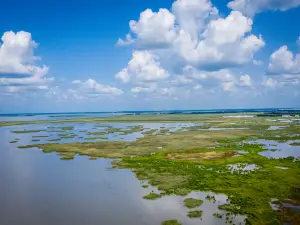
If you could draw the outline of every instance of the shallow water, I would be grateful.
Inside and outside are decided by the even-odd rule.
[[[12,131],[35,130],[45,130],[45,131],[29,133],[13,133],[10,142],[17,138],[21,140],[14,144],[19,145],[17,146],[24,145],[38,144],[51,143],[63,143],[84,142],[107,141],[135,141],[140,138],[144,138],[144,132],[151,130],[153,130],[153,134],[157,133],[163,129],[168,129],[168,132],[171,133],[180,130],[184,131],[184,128],[201,125],[204,123],[137,123],[133,124],[129,123],[82,123],[74,123],[52,124],[36,124],[20,125],[5,127],[4,128]],[[103,132],[110,128],[117,128],[123,131],[128,130],[134,126],[142,126],[142,131],[135,132],[124,134],[121,132],[111,132],[106,134],[100,135],[88,135],[89,132]],[[69,138],[64,138],[59,135],[73,135],[73,133],[75,137]],[[71,130],[62,130],[61,127],[75,127]],[[40,138],[35,136],[48,136]],[[38,141],[31,141],[35,139]],[[54,140],[59,139],[61,140]]]
[[[219,131],[234,130],[246,130],[250,128],[229,128],[215,127],[211,127],[207,129],[199,129],[202,130],[206,130],[215,131]]]
[[[255,164],[242,164],[238,163],[240,164],[230,164],[228,165],[228,169],[232,172],[237,172],[242,174],[244,173],[248,173],[252,171],[254,171],[258,169],[260,169],[258,168],[260,167]]]
[[[130,170],[111,169],[110,160],[105,159],[93,160],[88,160],[88,157],[79,156],[69,161],[60,160],[54,153],[46,154],[34,149],[18,149],[16,145],[22,145],[30,143],[33,135],[43,135],[44,132],[37,133],[15,134],[10,130],[20,130],[20,126],[13,127],[0,127],[0,149],[1,153],[0,162],[0,202],[1,206],[0,215],[0,225],[63,225],[67,224],[78,225],[115,225],[119,224],[126,225],[160,225],[163,220],[176,219],[186,225],[211,224],[225,224],[225,220],[214,217],[212,213],[227,213],[218,209],[218,205],[226,203],[227,196],[223,195],[215,195],[216,202],[210,202],[204,198],[208,194],[204,192],[193,192],[188,197],[196,197],[204,200],[204,204],[197,209],[203,210],[202,219],[189,219],[186,215],[189,210],[182,205],[185,197],[177,196],[165,196],[160,199],[152,201],[143,199],[151,190],[157,191],[154,187],[143,188],[141,183]],[[245,217],[237,216],[233,220],[236,224],[243,223]],[[36,129],[40,126],[40,129],[48,125],[28,125],[25,129]],[[16,138],[21,138],[17,144],[8,143]],[[65,125],[56,124],[61,127]]]
[[[292,146],[291,144],[299,141],[294,141],[280,142],[273,140],[265,140],[261,139],[257,140],[248,142],[251,144],[260,144],[264,145],[264,148],[268,150],[258,153],[261,155],[270,158],[286,158],[290,156],[297,158],[300,158],[300,146]]]
[[[285,128],[287,126],[271,126],[267,129],[270,130],[277,130]]]

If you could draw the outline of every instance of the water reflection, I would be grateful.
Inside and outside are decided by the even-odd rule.
[[[225,215],[225,211],[220,211],[216,206],[226,203],[226,195],[215,195],[216,203],[205,200],[206,192],[193,192],[187,197],[195,197],[204,200],[204,204],[198,209],[203,210],[202,219],[189,219],[186,215],[188,210],[182,204],[184,197],[176,196],[165,196],[160,199],[153,201],[143,199],[143,196],[156,189],[152,187],[142,188],[141,183],[130,170],[124,169],[120,170],[116,169],[111,170],[110,160],[102,159],[92,161],[82,155],[70,161],[61,161],[55,153],[45,154],[34,149],[20,150],[16,145],[8,142],[22,135],[18,144],[30,143],[32,134],[15,134],[10,131],[18,127],[0,127],[0,149],[1,153],[0,162],[0,200],[1,204],[0,217],[0,224],[17,225],[63,225],[67,224],[78,225],[86,224],[93,225],[114,225],[118,224],[127,225],[137,224],[142,225],[159,225],[163,220],[176,219],[186,225],[207,224],[224,224],[225,221],[214,217],[212,213],[217,212]],[[244,217],[238,216],[232,221],[236,223],[243,222]],[[42,131],[39,135],[43,135]]]
[[[150,134],[157,134],[164,130],[163,136],[169,133],[175,132],[179,130],[184,131],[184,128],[195,126],[204,123],[137,123],[133,124],[129,123],[80,123],[75,123],[46,124],[34,124],[11,126],[5,128],[12,131],[13,135],[10,141],[13,141],[17,138],[22,140],[15,143],[20,146],[21,145],[41,144],[50,143],[62,143],[85,142],[108,141],[135,141],[140,138],[144,138],[146,131]],[[140,127],[140,131],[125,132],[135,127]],[[14,132],[25,131],[38,131],[40,132],[24,133],[14,133]],[[101,132],[104,134],[98,134],[95,132]]]
[[[273,140],[268,140],[261,139],[257,140],[248,142],[251,144],[262,144],[267,151],[260,152],[260,155],[270,158],[286,158],[291,156],[297,158],[299,158],[300,156],[300,146],[294,146],[290,144],[295,143],[299,143],[299,141],[295,140],[296,141],[291,141],[281,142]]]

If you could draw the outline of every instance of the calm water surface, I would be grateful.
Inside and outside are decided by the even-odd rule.
[[[197,209],[203,210],[202,219],[189,219],[186,215],[189,210],[182,205],[185,197],[175,196],[166,196],[154,201],[144,200],[143,196],[153,191],[157,191],[155,187],[143,188],[140,181],[136,179],[134,174],[129,170],[124,169],[120,170],[111,168],[110,160],[102,159],[91,161],[87,157],[79,156],[70,161],[60,160],[56,154],[45,154],[36,149],[18,149],[16,146],[31,143],[32,135],[41,135],[45,133],[15,134],[11,130],[16,130],[38,128],[36,124],[26,126],[0,127],[0,209],[0,225],[87,225],[160,225],[163,220],[176,219],[185,225],[207,224],[218,225],[225,224],[224,220],[212,216],[214,212],[225,214],[225,212],[217,209],[218,205],[227,203],[225,195],[214,195],[217,201],[214,203],[204,199],[208,193],[202,192],[193,192],[188,197],[196,197],[204,200],[204,204]],[[238,216],[233,220],[236,224],[243,223],[244,217]],[[16,138],[20,138],[20,142],[13,144],[8,142]]]

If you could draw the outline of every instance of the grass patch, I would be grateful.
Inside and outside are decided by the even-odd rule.
[[[101,131],[99,132],[88,132],[87,135],[95,135],[93,136],[104,135],[108,133],[105,131]]]
[[[47,141],[59,141],[63,139],[59,138],[56,138],[58,139],[53,139]]]
[[[198,210],[194,210],[196,211],[189,211],[187,215],[188,217],[193,218],[200,218],[202,215],[202,211]]]
[[[73,130],[74,128],[74,126],[67,126],[63,127],[55,127],[59,129],[60,129],[64,131]]]
[[[300,142],[293,142],[295,143],[291,143],[290,145],[295,146],[300,146]]]
[[[185,199],[184,200],[184,206],[188,208],[193,208],[201,206],[203,203],[203,201],[199,199],[189,198]]]
[[[183,225],[180,223],[176,220],[168,220],[163,222],[162,221],[162,225]]]
[[[89,160],[97,160],[99,158],[95,157],[89,157]]]
[[[226,151],[224,152],[220,151],[216,151],[198,152],[189,152],[185,151],[187,152],[182,152],[172,153],[166,154],[166,157],[171,160],[182,160],[193,161],[210,160],[214,160],[222,158],[232,157],[232,156],[236,155],[236,152],[234,151]]]
[[[218,213],[213,213],[213,217],[214,216],[220,219],[224,216],[223,215]]]
[[[154,200],[162,197],[160,196],[162,195],[155,193],[152,192],[142,198],[149,200]]]
[[[12,132],[17,134],[32,133],[36,133],[45,131],[47,130],[13,130]]]

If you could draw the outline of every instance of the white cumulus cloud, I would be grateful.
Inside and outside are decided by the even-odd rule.
[[[81,80],[74,80],[73,79],[72,84],[81,84],[82,83]]]
[[[218,15],[218,9],[214,7],[213,6],[211,2],[207,0],[178,0],[173,3],[172,7],[172,11],[176,18],[181,29],[186,32],[190,34],[192,40],[197,40],[198,38],[198,34],[204,29],[206,24],[205,23],[208,18],[213,18],[213,17]]]
[[[275,10],[285,11],[291,8],[292,8],[296,7],[300,5],[300,1],[298,0],[234,0],[228,3],[228,7],[232,9],[232,10],[236,10],[242,12],[244,15],[252,17],[256,14],[264,11]]]
[[[255,60],[254,58],[253,63],[254,65],[259,66],[264,64],[265,63],[261,60]]]
[[[34,50],[38,45],[32,38],[30,33],[22,31],[16,33],[9,31],[4,33],[1,39],[3,43],[0,43],[0,74],[2,74],[0,81],[0,85],[10,85],[11,87],[15,85],[28,85],[28,90],[31,89],[32,91],[34,85],[38,85],[36,89],[41,89],[38,87],[43,87],[45,83],[52,81],[55,78],[47,78],[46,75],[50,68],[44,65],[40,66],[39,67],[36,63],[40,58],[34,55]],[[15,87],[14,90],[25,90],[26,88]]]
[[[92,79],[88,79],[83,83],[83,87],[92,92],[103,94],[116,95],[122,95],[123,93],[123,91],[121,89],[107,85],[104,85],[99,83]]]
[[[240,78],[239,85],[245,87],[251,87],[253,85],[251,77],[248,75],[242,75]]]
[[[203,39],[198,42],[193,43],[189,35],[185,32],[181,32],[176,44],[180,54],[183,58],[191,64],[198,67],[203,68],[209,67],[224,68],[232,66],[245,64],[253,59],[253,55],[265,44],[262,38],[254,35],[246,34],[252,30],[252,20],[245,17],[240,12],[233,11],[228,17],[212,20],[207,26],[202,35]]]
[[[132,56],[132,58],[129,62],[126,68],[123,68],[119,73],[115,75],[116,78],[120,80],[124,83],[127,83],[131,81],[142,82],[149,82],[161,80],[168,78],[169,75],[167,71],[160,66],[159,57],[155,55],[148,51],[135,51]]]
[[[276,50],[270,57],[270,62],[268,67],[268,71],[269,73],[280,74],[300,74],[300,54],[296,54],[294,55],[290,50],[289,51],[287,46],[283,46]]]
[[[159,46],[159,47],[167,45],[170,43],[172,43],[176,36],[175,29],[174,30],[175,17],[169,10],[165,9],[160,9],[157,13],[152,11],[150,8],[141,13],[138,21],[132,20],[129,23],[130,29],[132,33],[136,36],[136,41],[141,45],[145,47],[155,47]],[[130,34],[127,33],[126,40],[119,39],[117,44],[122,45],[129,44],[134,42]]]
[[[119,40],[119,44],[123,45],[126,43],[135,43],[135,46],[144,48],[144,50],[151,49],[158,55],[162,56],[158,50],[163,47],[165,55],[173,55],[184,63],[192,65],[202,69],[215,69],[226,68],[245,64],[253,60],[253,55],[265,45],[264,41],[261,36],[257,36],[250,33],[252,30],[253,21],[237,11],[232,11],[225,19],[218,14],[218,9],[215,8],[209,0],[178,0],[173,3],[171,11],[165,9],[161,9],[157,12],[148,9],[141,13],[138,21],[130,20],[130,31],[125,41]]]

